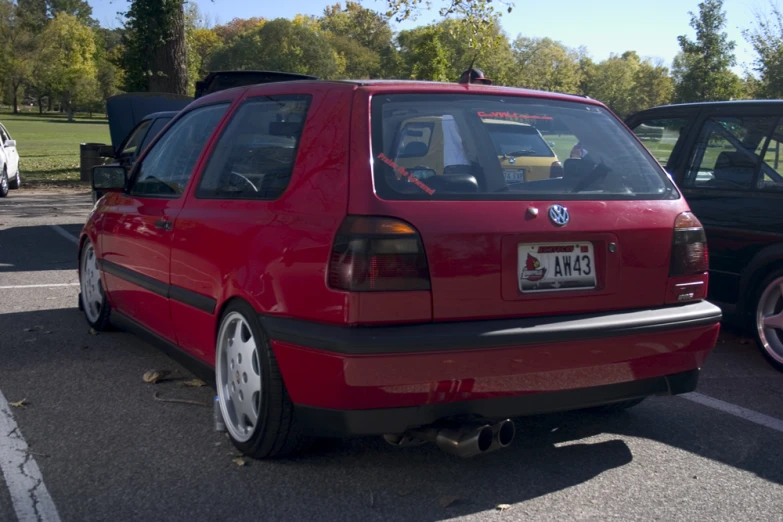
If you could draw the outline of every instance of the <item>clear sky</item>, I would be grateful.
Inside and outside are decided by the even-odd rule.
[[[585,45],[593,59],[599,61],[608,57],[613,52],[619,54],[627,50],[635,50],[641,57],[662,58],[668,66],[678,51],[677,36],[681,34],[694,35],[689,25],[689,11],[697,12],[699,0],[561,0],[557,1],[515,0],[515,10],[502,18],[502,26],[512,39],[519,35],[552,38],[572,47]],[[236,17],[290,18],[297,14],[321,15],[325,6],[337,2],[326,0],[187,0],[196,2],[203,13],[207,13],[212,24],[225,23]],[[726,29],[731,39],[737,41],[737,62],[751,64],[754,57],[740,31],[752,25],[755,10],[767,10],[770,0],[725,0],[724,5],[728,21]],[[120,23],[117,18],[117,12],[127,10],[128,0],[89,0],[93,8],[94,16],[105,27],[117,27]],[[431,13],[416,21],[394,26],[395,29],[408,28],[431,20],[438,13],[434,8]],[[385,6],[384,0],[360,0],[366,7],[381,11]]]

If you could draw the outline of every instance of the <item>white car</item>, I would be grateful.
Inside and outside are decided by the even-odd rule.
[[[0,122],[0,197],[7,196],[9,189],[18,189],[20,185],[19,160],[19,156],[16,147],[16,141],[11,138],[6,128]]]

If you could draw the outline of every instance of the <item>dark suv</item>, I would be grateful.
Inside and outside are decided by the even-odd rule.
[[[710,280],[709,299],[722,306],[727,316],[739,324],[752,329],[764,354],[777,369],[783,370],[783,152],[783,100],[696,103],[656,107],[633,115],[625,121],[670,174],[684,193],[693,211],[705,227],[710,255]]]

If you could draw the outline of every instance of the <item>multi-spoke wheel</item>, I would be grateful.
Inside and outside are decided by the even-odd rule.
[[[5,165],[0,173],[0,197],[4,197],[8,195],[9,189],[9,183],[6,166]]]
[[[80,258],[80,295],[81,307],[90,326],[100,331],[108,329],[110,324],[110,307],[106,298],[94,248],[89,238],[83,246]]]
[[[755,320],[757,342],[770,363],[779,370],[783,372],[783,271],[777,271],[765,279],[760,286],[761,291],[757,302]]]
[[[241,451],[255,458],[262,458],[286,456],[296,452],[304,445],[305,439],[299,434],[295,421],[293,406],[286,390],[272,350],[262,331],[253,308],[241,301],[234,301],[224,310],[217,338],[216,353],[216,383],[222,416],[232,442]]]

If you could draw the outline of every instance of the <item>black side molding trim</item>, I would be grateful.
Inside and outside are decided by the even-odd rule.
[[[694,391],[697,387],[700,370],[694,369],[686,372],[648,379],[594,387],[479,400],[382,409],[342,410],[320,408],[306,405],[295,405],[296,419],[303,431],[316,436],[333,437],[362,436],[388,434],[398,434],[412,428],[429,425],[443,419],[468,416],[496,420],[588,408],[616,402],[657,395],[665,396],[681,394]]]
[[[173,285],[169,285],[158,280],[108,261],[100,260],[99,263],[100,268],[107,273],[120,278],[163,297],[175,300],[210,314],[214,314],[217,303],[216,299]]]
[[[115,326],[132,333],[156,347],[190,371],[197,377],[205,382],[214,389],[216,389],[214,369],[200,360],[185,352],[180,348],[129,317],[112,309],[111,321]]]
[[[543,343],[565,342],[649,333],[717,324],[723,319],[720,308],[706,301],[696,303],[641,310],[548,317],[403,325],[396,326],[358,327],[339,326],[264,315],[259,319],[271,339],[342,354],[366,354],[399,353],[507,347]]]

